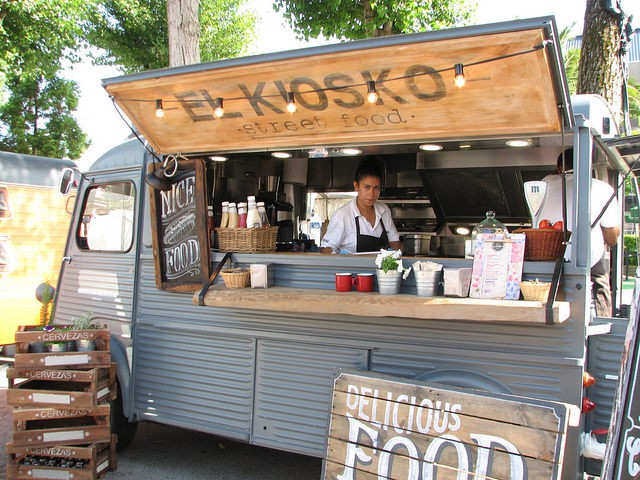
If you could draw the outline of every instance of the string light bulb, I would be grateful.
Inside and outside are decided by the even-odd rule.
[[[224,98],[218,97],[215,100],[214,115],[218,118],[222,118],[224,114],[223,99]]]
[[[158,118],[163,118],[165,114],[164,108],[163,107],[163,103],[161,99],[157,99],[156,101],[155,116]]]
[[[373,104],[377,102],[378,98],[378,94],[376,90],[375,81],[371,80],[367,81],[367,98],[369,102],[369,103]]]
[[[454,81],[455,85],[459,88],[461,88],[465,85],[466,81],[466,79],[464,73],[463,65],[462,63],[458,63],[454,65],[455,76]]]
[[[290,113],[295,113],[297,109],[293,92],[288,92],[287,95],[287,111]]]

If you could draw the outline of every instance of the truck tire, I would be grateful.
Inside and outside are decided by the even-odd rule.
[[[115,399],[111,401],[111,415],[110,420],[112,433],[117,435],[117,447],[116,449],[118,452],[124,450],[132,441],[135,435],[137,428],[137,423],[128,421],[130,420],[124,415],[124,412],[122,402],[122,395],[118,395]],[[118,391],[120,391],[120,387],[118,382]]]
[[[425,382],[432,382],[452,386],[486,391],[490,393],[494,393],[513,394],[510,389],[498,381],[490,377],[480,373],[463,370],[444,369],[442,370],[434,370],[430,372],[419,375],[415,379]]]

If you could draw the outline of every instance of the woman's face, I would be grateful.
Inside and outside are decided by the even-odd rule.
[[[355,181],[353,182],[354,188],[357,193],[358,200],[363,204],[368,207],[372,206],[377,200],[381,192],[381,180],[375,176],[367,176],[362,178],[359,182]]]

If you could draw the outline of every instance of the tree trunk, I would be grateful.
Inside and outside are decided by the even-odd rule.
[[[199,0],[167,0],[168,37],[169,39],[169,67],[200,63],[200,49],[199,45],[200,35],[200,28],[198,10]]]
[[[600,94],[611,106],[617,123],[620,124],[622,117],[623,69],[621,54],[621,35],[622,19],[621,14],[606,8],[607,5],[616,4],[620,2],[608,0],[587,0],[585,15],[578,80],[576,94]]]

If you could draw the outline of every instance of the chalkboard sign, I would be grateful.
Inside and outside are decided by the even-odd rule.
[[[638,333],[638,326],[640,311],[638,310],[639,290],[636,283],[630,309],[629,322],[624,342],[618,384],[614,400],[613,409],[606,446],[605,455],[601,476],[602,480],[623,479],[637,479],[640,475],[640,396],[638,392],[640,388],[640,337]]]
[[[199,159],[191,160],[180,159],[177,173],[171,179],[172,189],[168,191],[159,191],[149,186],[153,237],[153,251],[155,263],[156,285],[158,289],[177,291],[198,291],[209,275],[209,254],[206,219],[207,219],[205,194],[206,190],[206,182],[203,161]],[[150,165],[150,171],[159,168],[159,164]]]

